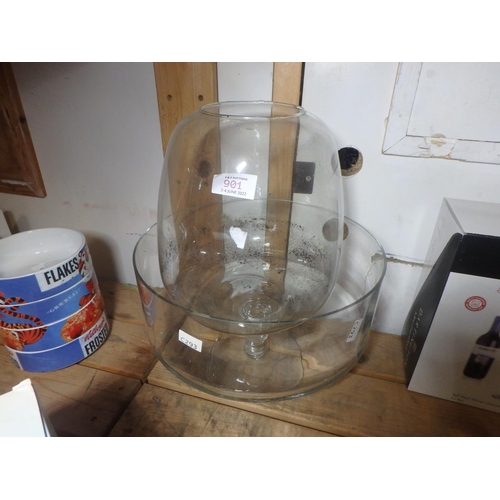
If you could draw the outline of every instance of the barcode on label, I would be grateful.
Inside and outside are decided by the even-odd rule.
[[[202,341],[181,330],[179,330],[179,335],[178,337],[180,342],[181,342],[187,346],[199,352],[203,351],[202,350]]]
[[[354,321],[353,325],[349,334],[346,340],[346,342],[350,342],[354,341],[360,328],[363,321],[363,319],[359,319]]]
[[[226,173],[222,174],[216,175],[213,178],[211,193],[252,200],[255,198],[255,194],[257,182],[257,176],[250,174],[231,174]]]

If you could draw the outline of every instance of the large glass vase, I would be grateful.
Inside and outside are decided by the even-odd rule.
[[[296,326],[314,315],[323,307],[331,294],[338,274],[343,236],[343,204],[342,181],[336,145],[331,132],[323,122],[298,106],[268,102],[230,102],[209,104],[182,120],[173,131],[167,147],[158,201],[158,253],[162,281],[169,301],[196,321],[216,331],[247,337],[246,352],[260,358],[267,351],[267,334]]]

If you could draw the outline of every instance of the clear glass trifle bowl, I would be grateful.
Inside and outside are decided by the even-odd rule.
[[[209,104],[179,122],[171,135],[166,151],[158,202],[158,222],[141,237],[134,251],[133,261],[151,344],[156,355],[167,368],[195,387],[223,397],[251,400],[278,399],[302,395],[335,380],[347,372],[361,355],[370,326],[385,268],[385,253],[371,235],[352,220],[344,222],[342,179],[336,144],[331,132],[323,122],[298,106],[267,102],[231,102]]]

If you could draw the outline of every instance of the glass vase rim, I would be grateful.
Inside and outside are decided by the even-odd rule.
[[[356,226],[367,234],[377,246],[383,261],[383,267],[377,280],[369,290],[360,297],[348,304],[331,311],[317,313],[311,316],[287,321],[264,321],[260,320],[259,323],[263,323],[267,325],[280,324],[286,325],[307,322],[327,317],[351,308],[364,301],[379,290],[386,274],[387,266],[387,256],[385,250],[375,236],[363,226],[352,219],[344,216],[344,221],[348,221]],[[177,309],[184,311],[188,314],[209,320],[214,320],[237,324],[242,322],[241,319],[234,319],[222,318],[197,312],[182,306],[170,300],[156,291],[143,277],[136,265],[136,257],[139,245],[144,238],[151,235],[150,233],[158,227],[158,221],[149,227],[139,238],[134,248],[132,258],[134,271],[136,275],[145,286],[149,292],[159,299],[166,302]]]
[[[199,111],[203,114],[214,117],[221,118],[229,118],[245,120],[258,119],[274,120],[281,119],[298,118],[306,114],[306,110],[300,105],[269,100],[229,100],[227,101],[219,101],[203,105]],[[252,107],[259,110],[258,106],[268,106],[272,114],[256,113],[230,112],[237,109],[246,110]],[[222,106],[228,107],[227,111],[221,111]],[[274,114],[275,110],[279,112]]]

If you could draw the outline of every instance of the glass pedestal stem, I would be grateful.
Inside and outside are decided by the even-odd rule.
[[[267,351],[269,346],[268,335],[266,334],[264,335],[252,335],[247,337],[245,344],[245,351],[247,355],[256,360],[262,358]]]

